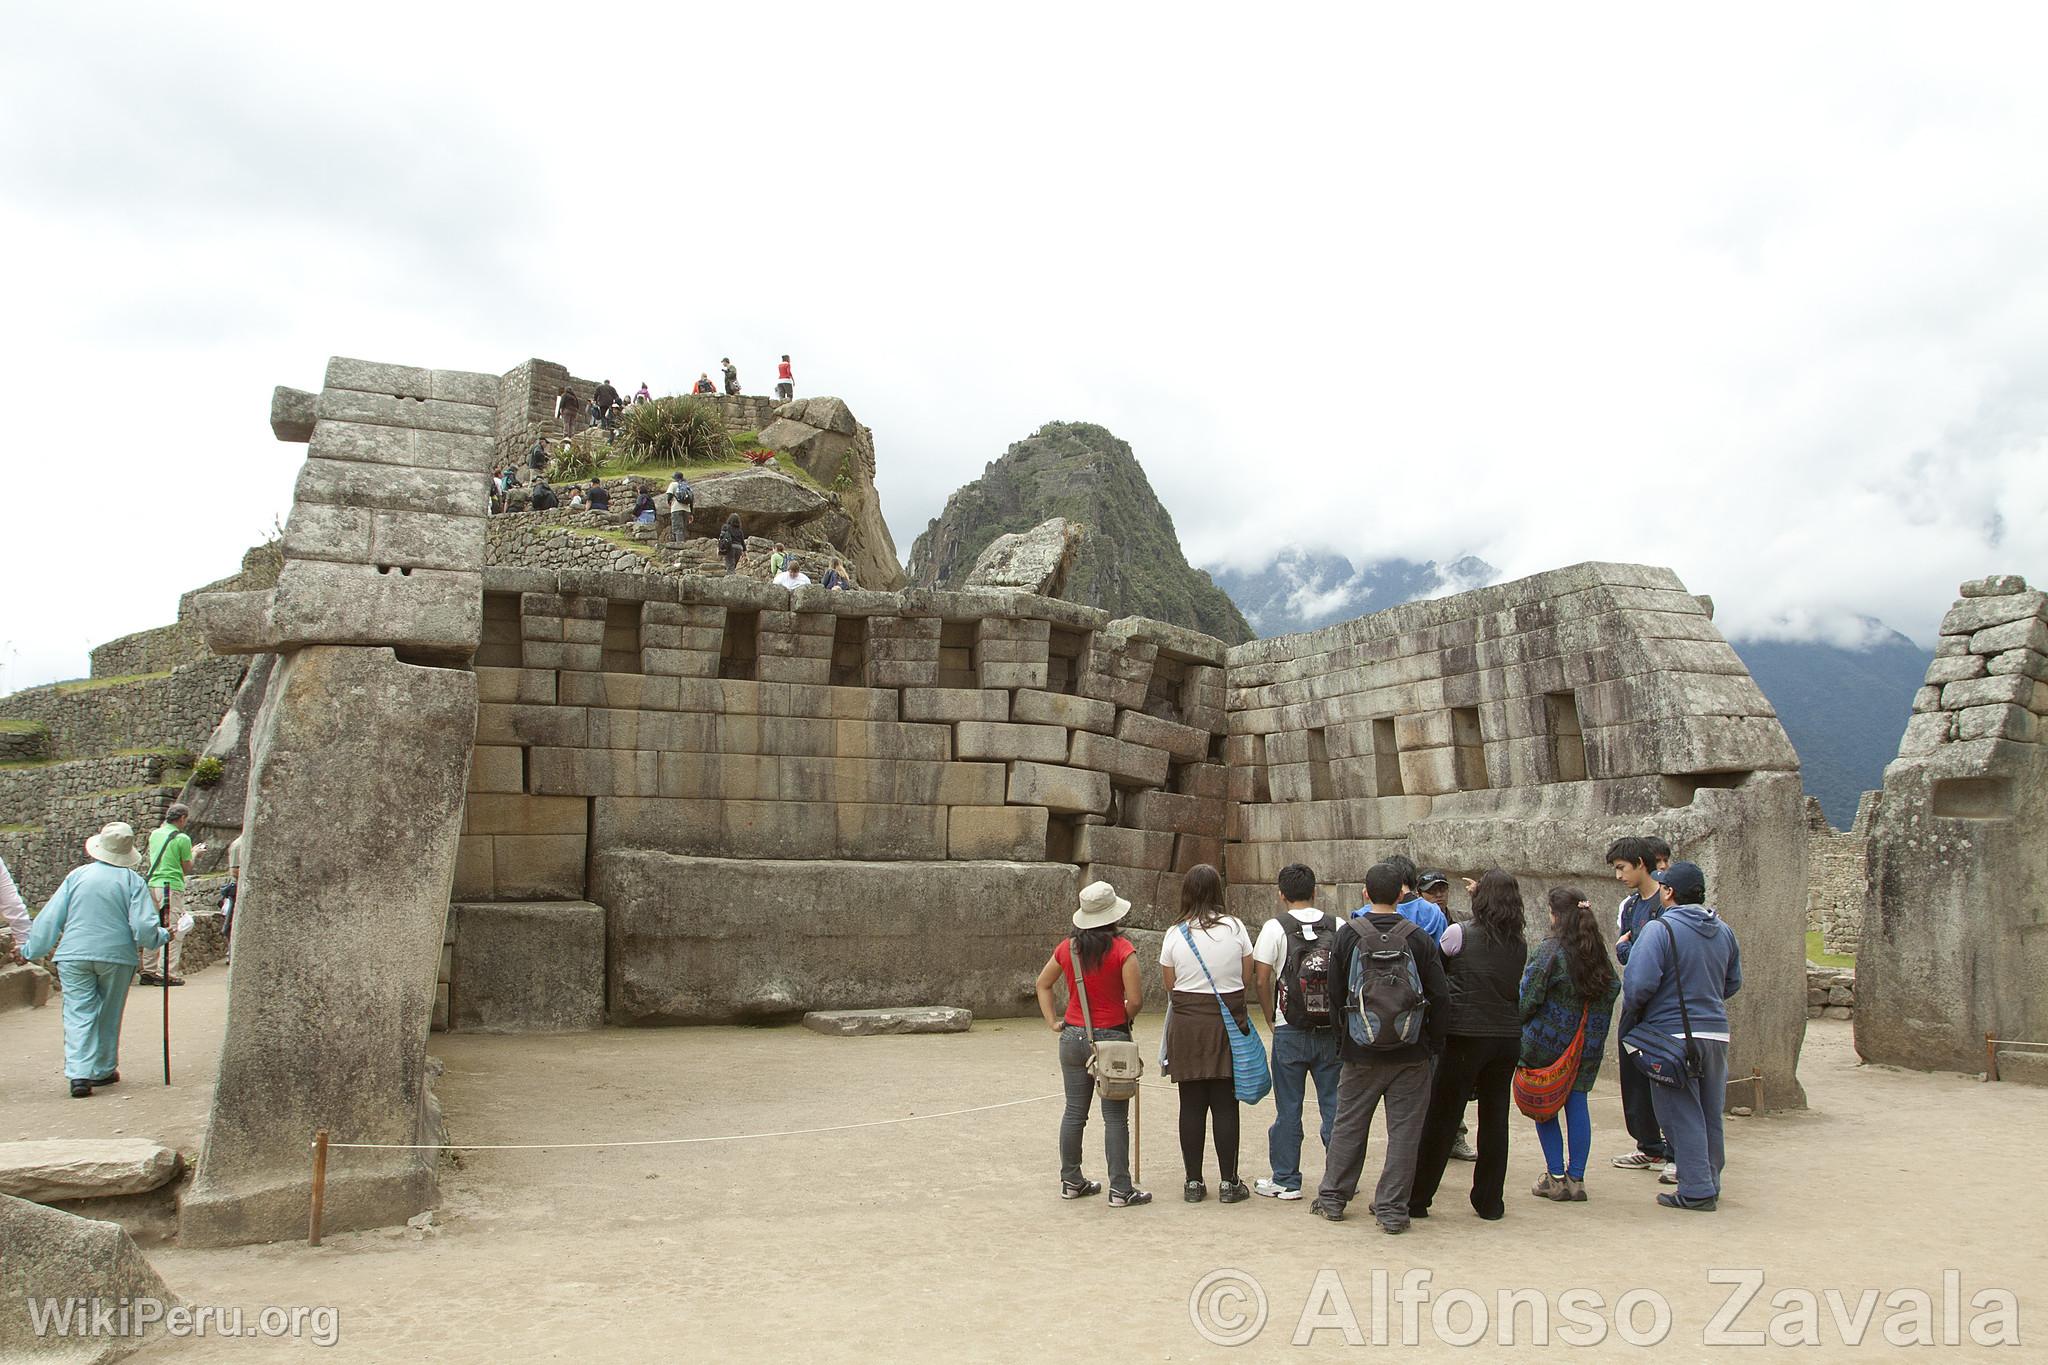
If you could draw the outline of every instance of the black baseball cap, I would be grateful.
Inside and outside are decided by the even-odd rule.
[[[1448,878],[1443,872],[1436,870],[1425,870],[1419,874],[1416,886],[1418,892],[1427,890],[1437,886],[1448,886]]]
[[[1703,872],[1695,863],[1681,861],[1672,863],[1668,868],[1653,873],[1655,880],[1672,890],[1676,904],[1703,904],[1706,891],[1706,884]]]

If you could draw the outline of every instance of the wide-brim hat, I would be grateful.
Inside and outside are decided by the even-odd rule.
[[[111,822],[86,841],[85,850],[91,859],[119,867],[132,869],[140,865],[141,857],[135,846],[136,837],[132,826],[124,822]]]
[[[1127,915],[1131,908],[1130,901],[1118,897],[1112,885],[1105,881],[1097,881],[1084,888],[1080,893],[1079,906],[1072,916],[1072,923],[1077,930],[1101,927],[1118,922]]]

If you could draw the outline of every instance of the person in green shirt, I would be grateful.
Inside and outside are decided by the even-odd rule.
[[[193,873],[193,860],[207,848],[203,842],[195,845],[184,828],[190,817],[189,807],[176,802],[167,809],[164,823],[149,835],[145,865],[149,893],[159,906],[163,922],[169,925],[174,919],[173,911],[184,911],[186,878]],[[183,979],[176,975],[183,935],[174,934],[165,948],[142,955],[140,982],[146,985],[183,985]]]

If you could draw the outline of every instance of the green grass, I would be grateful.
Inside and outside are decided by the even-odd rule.
[[[45,722],[28,719],[0,718],[0,733],[17,734],[26,734],[43,733],[48,730]]]
[[[55,685],[59,694],[69,694],[128,684],[141,681],[160,679],[171,676],[171,669],[156,672],[63,682]]]
[[[39,833],[42,827],[33,825],[19,824],[0,824],[0,835],[27,834]]]
[[[630,532],[622,530],[574,527],[563,528],[568,534],[602,540],[650,559],[655,556],[654,545],[635,540]]]
[[[104,755],[92,755],[85,758],[51,758],[0,763],[0,771],[15,771],[53,767],[65,763],[89,761],[101,757],[122,757],[159,756],[179,760],[180,764],[188,766],[192,756],[187,750],[165,747],[142,747],[116,750]]]
[[[1854,969],[1856,963],[1854,957],[1826,953],[1824,949],[1822,932],[1816,930],[1808,932],[1806,936],[1806,957],[1811,962],[1822,967]]]

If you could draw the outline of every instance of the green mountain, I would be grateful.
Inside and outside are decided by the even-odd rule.
[[[1027,531],[1053,517],[1064,517],[1084,528],[1059,596],[1117,615],[1140,615],[1192,628],[1235,644],[1252,638],[1252,631],[1234,603],[1205,573],[1187,564],[1169,514],[1159,501],[1129,445],[1096,424],[1054,422],[1012,446],[976,480],[957,491],[912,547],[908,573],[913,586],[931,588],[963,584],[980,553],[999,535]]]

